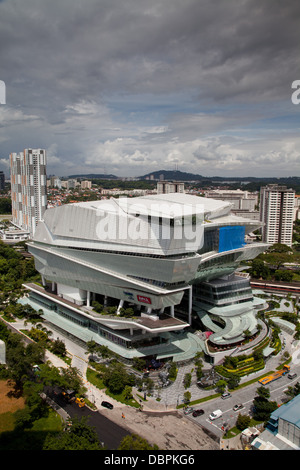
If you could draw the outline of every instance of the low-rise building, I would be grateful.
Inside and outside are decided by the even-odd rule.
[[[282,405],[272,413],[265,429],[261,434],[252,441],[251,445],[253,450],[300,450],[300,395],[298,395],[287,403]]]

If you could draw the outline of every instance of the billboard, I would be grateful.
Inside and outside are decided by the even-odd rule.
[[[138,301],[144,303],[149,304],[153,303],[151,301],[151,298],[145,296],[137,295],[137,297]]]

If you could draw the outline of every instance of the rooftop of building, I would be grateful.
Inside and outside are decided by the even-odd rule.
[[[297,426],[300,430],[300,395],[297,395],[296,397],[291,400],[287,403],[281,406],[272,413],[271,418],[274,420],[282,419]]]
[[[120,209],[128,214],[136,215],[138,213],[141,215],[147,215],[171,217],[186,215],[202,214],[212,216],[210,217],[228,214],[231,207],[231,203],[223,201],[207,198],[203,198],[193,195],[178,193],[172,193],[170,194],[150,194],[143,196],[132,198],[124,198],[94,201],[88,202],[82,202],[76,203],[78,206],[89,209],[100,210],[102,209],[113,212],[118,212]],[[170,206],[172,206],[172,212],[170,212]]]

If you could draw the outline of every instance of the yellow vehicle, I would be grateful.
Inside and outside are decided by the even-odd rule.
[[[270,375],[263,378],[258,381],[261,385],[266,385],[280,378],[286,374],[290,371],[290,366],[288,365],[284,365],[282,369]]]
[[[78,404],[79,407],[84,407],[85,405],[85,400],[82,398],[76,398],[75,403]]]
[[[62,390],[62,395],[65,401],[70,402],[70,403],[74,401],[75,401],[75,391],[73,390],[64,390],[63,392]]]

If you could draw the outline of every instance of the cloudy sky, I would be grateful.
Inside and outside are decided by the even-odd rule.
[[[299,41],[300,0],[7,0],[0,0],[0,79],[6,84],[6,104],[0,105],[0,169],[9,177],[8,155],[12,152],[19,152],[26,148],[46,148],[48,158],[47,173],[62,176],[80,173],[111,173],[121,176],[138,176],[155,170],[174,169],[209,176],[300,176],[300,106],[292,103],[292,82],[300,79]]]

